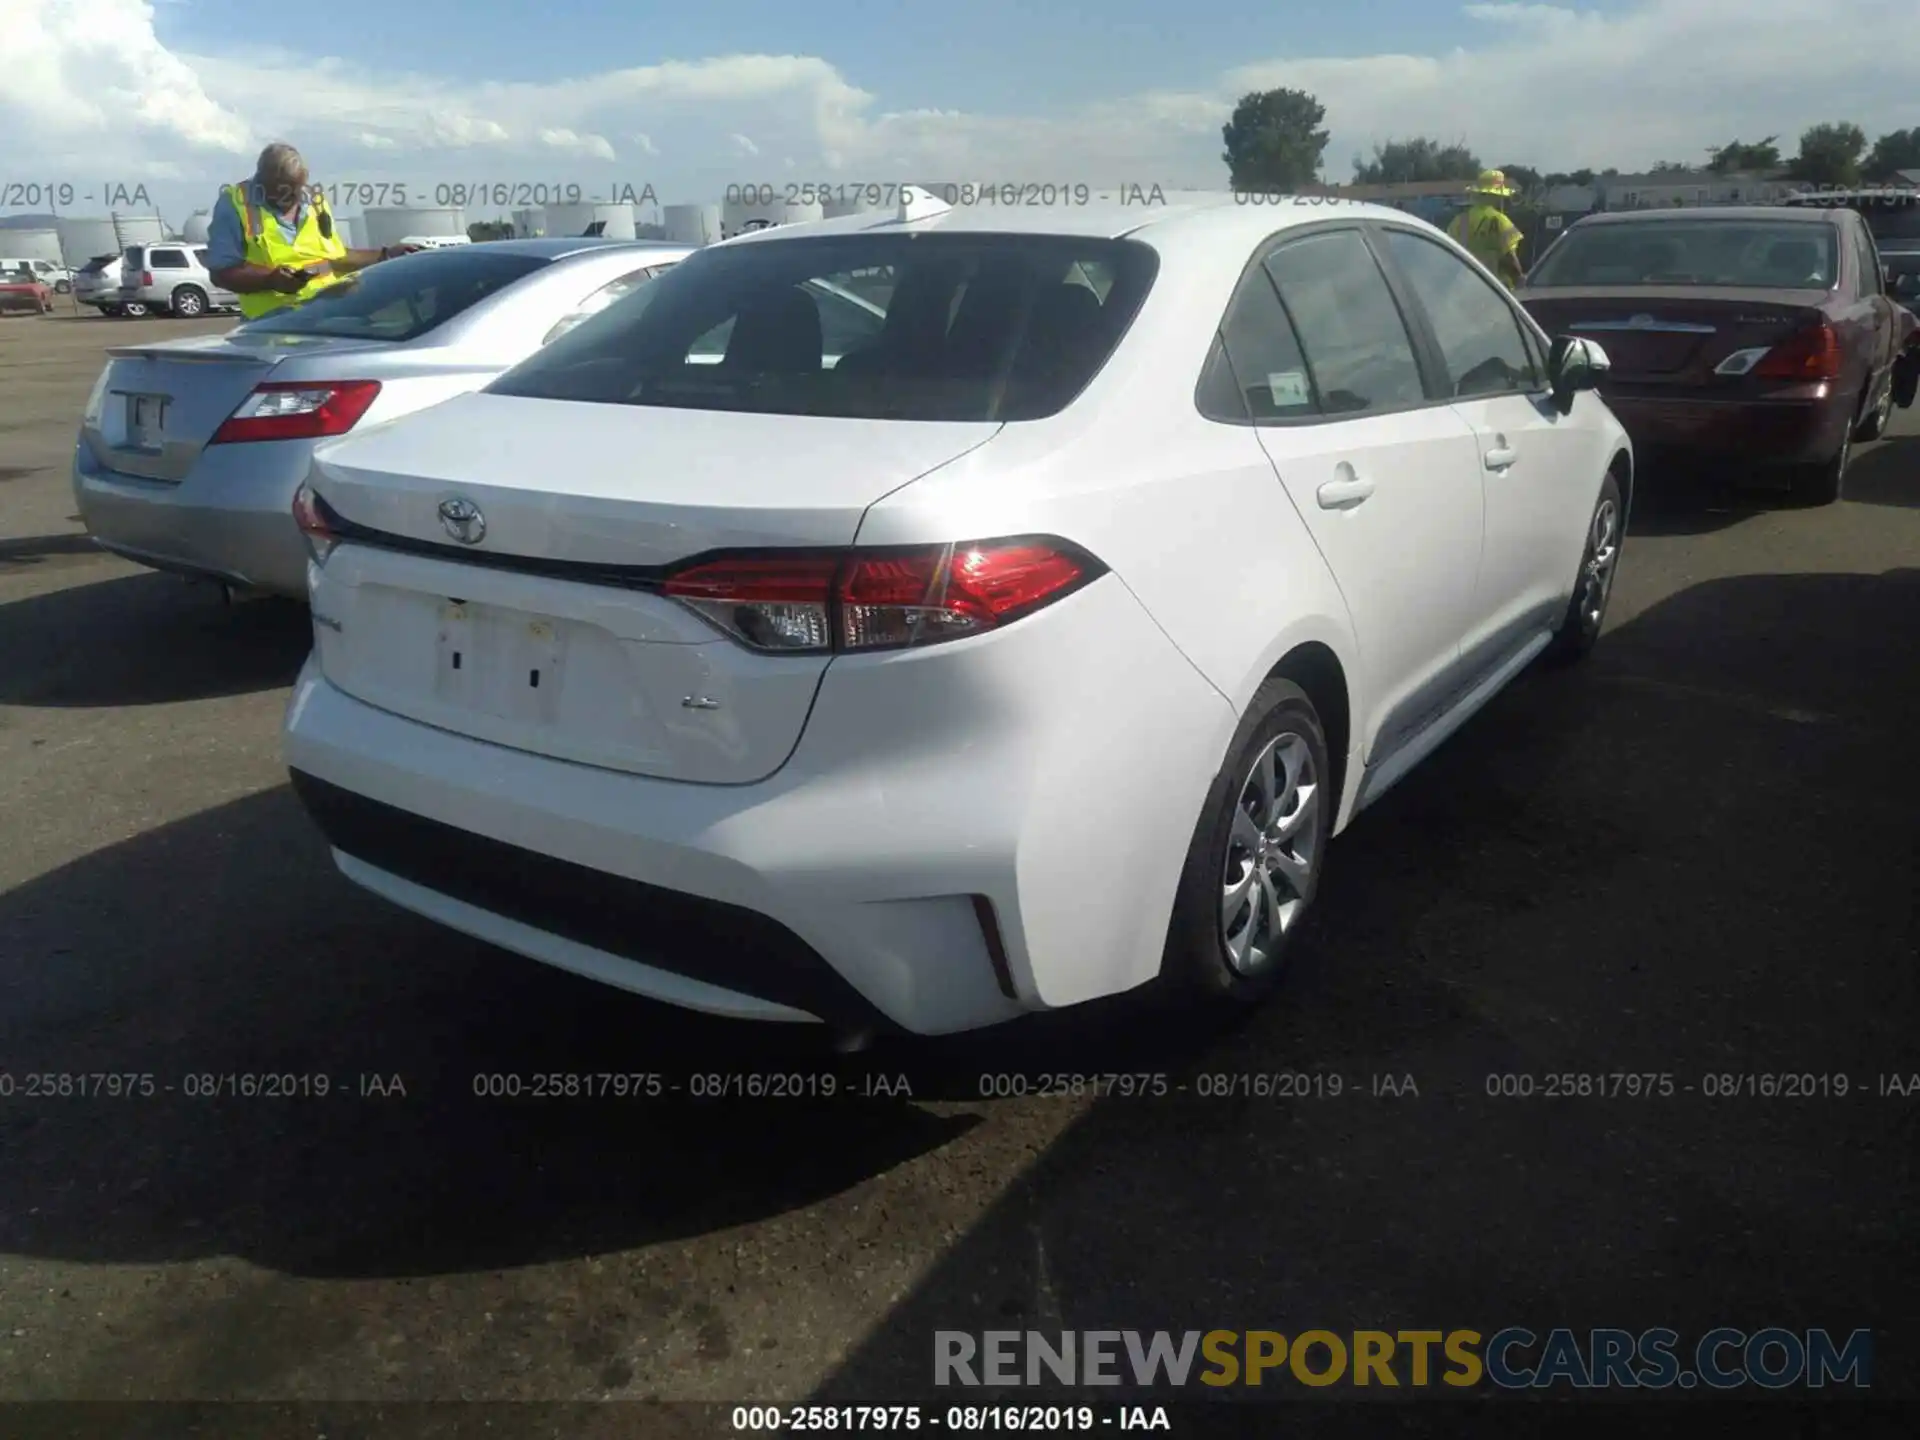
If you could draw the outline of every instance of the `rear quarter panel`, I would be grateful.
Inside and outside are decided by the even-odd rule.
[[[1012,424],[980,449],[875,503],[862,524],[857,543],[875,545],[1049,532],[1082,544],[1107,564],[1189,662],[1227,701],[1220,730],[1203,740],[1218,767],[1237,721],[1275,665],[1295,646],[1311,641],[1326,645],[1354,676],[1352,623],[1331,575],[1250,426],[1219,424],[1200,415],[1194,395],[1209,348],[1251,247],[1238,246],[1225,255],[1197,228],[1181,241],[1162,244],[1162,273],[1116,354],[1076,401],[1051,420]],[[1368,698],[1354,692],[1348,698],[1358,734]]]

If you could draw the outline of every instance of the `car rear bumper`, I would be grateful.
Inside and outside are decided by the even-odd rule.
[[[1158,974],[1176,884],[1191,834],[1236,717],[1113,577],[1040,614],[997,634],[921,652],[834,660],[800,741],[785,767],[756,785],[721,786],[647,778],[503,748],[376,710],[334,687],[311,658],[289,702],[284,749],[297,784],[347,876],[400,904],[521,954],[671,1003],[730,1015],[948,1034],[1133,988]]]
[[[311,443],[287,441],[212,447],[202,453],[185,478],[177,482],[151,480],[106,468],[83,441],[75,446],[73,486],[79,514],[96,541],[105,548],[157,569],[210,577],[248,589],[305,599],[308,549],[291,515],[292,498],[306,472]]]
[[[1627,430],[1637,450],[1685,453],[1698,458],[1750,465],[1816,463],[1835,456],[1854,418],[1857,397],[1823,387],[1801,399],[1723,400],[1605,393],[1606,403]]]

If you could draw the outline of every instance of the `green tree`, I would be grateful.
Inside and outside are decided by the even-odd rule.
[[[467,233],[470,240],[476,243],[513,238],[513,224],[508,221],[479,221],[468,224]]]
[[[1799,153],[1789,167],[1790,178],[1809,184],[1849,187],[1860,183],[1860,160],[1867,147],[1867,136],[1859,126],[1850,122],[1814,124],[1801,135]]]
[[[1445,145],[1431,138],[1419,137],[1402,140],[1392,140],[1374,147],[1374,159],[1368,162],[1357,155],[1354,160],[1354,181],[1361,184],[1391,184],[1473,179],[1483,167],[1477,156],[1461,142]]]
[[[1521,164],[1508,163],[1499,167],[1507,177],[1509,182],[1521,196],[1536,195],[1545,186],[1545,179],[1539,171],[1531,167]]]
[[[1225,150],[1222,159],[1229,169],[1231,186],[1239,190],[1293,190],[1317,181],[1329,133],[1323,126],[1325,107],[1309,93],[1285,88],[1245,94],[1240,100],[1222,131]]]
[[[1719,174],[1742,172],[1776,170],[1782,166],[1782,159],[1776,142],[1779,137],[1771,135],[1758,142],[1746,143],[1736,138],[1724,146],[1710,147],[1708,169]]]
[[[1667,160],[1663,160],[1652,165],[1647,173],[1652,174],[1665,174],[1686,173],[1692,171],[1695,167],[1684,162]]]
[[[1899,170],[1920,169],[1920,126],[1908,129],[1888,132],[1877,139],[1862,166],[1863,175],[1869,180],[1878,182],[1891,181]]]

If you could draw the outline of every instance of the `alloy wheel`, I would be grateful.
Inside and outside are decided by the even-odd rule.
[[[1220,921],[1222,940],[1230,967],[1241,975],[1254,975],[1271,965],[1282,942],[1307,905],[1317,861],[1320,786],[1310,746],[1300,734],[1284,731],[1261,748],[1240,785],[1231,823],[1222,880]]]
[[[1591,525],[1583,573],[1580,612],[1582,624],[1588,629],[1597,631],[1604,616],[1619,552],[1619,513],[1615,501],[1609,496],[1596,508]]]

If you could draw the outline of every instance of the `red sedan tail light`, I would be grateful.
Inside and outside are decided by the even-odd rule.
[[[260,384],[220,427],[209,443],[236,443],[282,439],[314,439],[340,435],[350,431],[377,397],[381,387],[378,381],[314,381],[310,382],[273,382]]]
[[[1838,333],[1829,325],[1823,322],[1801,331],[1777,345],[1749,372],[1763,378],[1787,380],[1836,380],[1842,373],[1842,352]]]
[[[712,557],[670,576],[662,590],[747,647],[776,654],[871,651],[923,646],[997,629],[1071,593],[1106,571],[1102,563],[1065,542],[1046,538],[1015,538],[892,550],[800,551]]]
[[[151,271],[142,272],[141,281],[142,287],[152,287],[155,283],[154,277]]]

